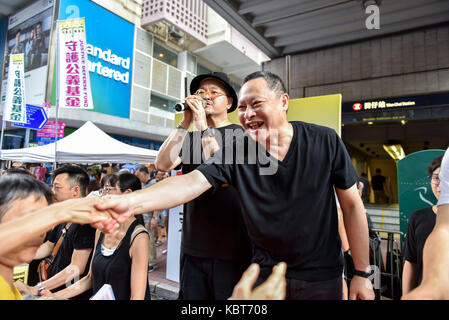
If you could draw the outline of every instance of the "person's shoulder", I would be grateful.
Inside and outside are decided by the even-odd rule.
[[[410,215],[409,220],[413,222],[414,221],[419,220],[425,217],[431,213],[433,213],[432,207],[424,207],[426,208],[419,209],[415,211]]]

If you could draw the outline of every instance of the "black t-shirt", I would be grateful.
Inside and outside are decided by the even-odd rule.
[[[296,279],[316,281],[332,279],[341,275],[343,268],[343,261],[341,253],[341,242],[338,232],[338,217],[333,188],[347,189],[355,184],[358,177],[343,143],[334,130],[324,127],[302,122],[291,122],[294,132],[290,147],[283,161],[279,161],[269,155],[261,145],[257,145],[258,156],[254,159],[254,149],[250,152],[245,152],[243,162],[240,154],[235,155],[235,150],[242,150],[242,144],[253,141],[245,135],[246,139],[234,139],[231,146],[226,147],[234,149],[234,163],[229,164],[217,153],[198,169],[216,189],[223,184],[233,185],[239,194],[244,213],[244,218],[253,246],[253,261],[261,266],[261,273],[266,275],[271,273],[271,268],[280,261],[287,262],[287,277]]]
[[[65,237],[58,251],[51,267],[49,277],[52,277],[64,269],[71,264],[72,257],[74,250],[93,249],[95,241],[95,229],[88,225],[72,224],[68,229]],[[48,236],[46,239],[56,244],[62,233],[62,229],[66,226],[66,222],[55,227]],[[83,274],[79,275],[79,279],[83,278],[88,273],[92,254],[91,252]],[[82,299],[89,298],[92,294],[90,289],[89,291],[78,296],[78,299]],[[62,287],[55,289],[55,292],[65,288],[63,285]]]
[[[200,196],[184,205],[184,210],[182,232],[182,249],[183,253],[198,257],[231,260],[250,261],[251,253],[251,247],[247,232],[244,225],[238,195],[234,187],[221,185],[215,190],[209,190]],[[186,174],[192,171],[204,162],[201,141],[201,132],[195,131],[188,134],[184,141],[180,156],[182,160],[182,173]],[[215,129],[216,141],[222,149],[227,140],[231,141],[234,134],[240,135],[244,132],[240,126],[233,124]]]
[[[429,236],[435,225],[436,219],[436,215],[433,211],[431,206],[423,209],[413,212],[409,218],[407,232],[405,239],[404,259],[417,265],[417,280],[416,287],[422,282],[423,251],[424,245],[428,236]]]
[[[374,190],[383,190],[383,184],[385,183],[386,179],[384,176],[380,175],[376,175],[372,177],[372,181],[371,181],[373,189]]]

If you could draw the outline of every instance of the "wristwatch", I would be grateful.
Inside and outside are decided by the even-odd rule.
[[[372,274],[372,272],[366,272],[358,270],[355,270],[354,273],[354,275],[359,276],[365,278],[369,278]]]
[[[203,131],[202,132],[202,137],[206,136],[207,137],[214,137],[215,135],[215,129],[213,127],[209,127]]]
[[[180,129],[186,131],[188,130],[184,128],[180,125],[182,124],[180,122],[176,127],[176,129]]]
[[[43,283],[39,282],[36,284],[36,286],[38,290],[38,296],[41,296],[41,292],[45,289],[42,284]]]

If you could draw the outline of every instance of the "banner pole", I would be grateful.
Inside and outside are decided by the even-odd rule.
[[[55,138],[54,159],[53,170],[55,170],[57,166],[57,151],[58,131],[59,109],[59,44],[59,21],[56,21],[56,32],[57,30],[56,39],[56,55],[55,53],[56,59],[56,96],[55,117]]]

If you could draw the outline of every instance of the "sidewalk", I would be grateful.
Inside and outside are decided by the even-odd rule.
[[[154,300],[176,300],[178,297],[179,287],[179,283],[166,279],[166,262],[167,254],[162,254],[162,251],[167,248],[167,239],[168,238],[164,237],[162,243],[159,247],[156,247],[157,255],[156,259],[157,263],[157,268],[152,272],[148,273],[148,275],[151,293],[151,298]]]

